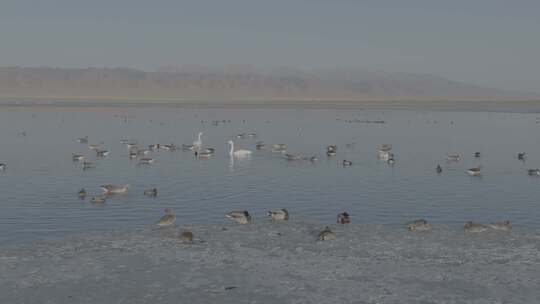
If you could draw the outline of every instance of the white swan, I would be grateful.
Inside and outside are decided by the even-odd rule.
[[[198,138],[197,140],[193,142],[193,148],[197,150],[199,150],[202,146],[202,141],[201,137],[203,134],[203,132],[199,132],[198,134]]]
[[[230,150],[229,154],[230,156],[239,157],[247,157],[251,155],[252,153],[252,151],[243,149],[237,150],[235,152],[234,147],[234,142],[231,140],[229,140],[228,143],[230,146]]]

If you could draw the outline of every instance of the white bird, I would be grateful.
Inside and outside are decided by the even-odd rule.
[[[477,167],[468,169],[467,172],[468,175],[473,176],[480,176],[481,174],[481,167],[479,166]]]
[[[122,185],[117,185],[107,184],[109,185],[104,185],[100,186],[103,190],[104,192],[108,194],[121,193],[126,193],[128,190],[129,185],[128,184]]]
[[[252,151],[243,149],[240,149],[235,151],[234,148],[234,142],[231,140],[229,140],[228,143],[230,146],[229,156],[240,157],[247,157],[251,155],[252,153]]]
[[[197,140],[193,142],[193,148],[199,150],[202,146],[202,141],[201,137],[203,134],[203,132],[199,132],[198,134],[198,138]]]

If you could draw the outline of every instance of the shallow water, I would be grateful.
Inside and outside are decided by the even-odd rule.
[[[58,238],[79,232],[140,228],[153,223],[160,217],[164,208],[169,207],[176,213],[178,225],[225,223],[224,213],[234,209],[248,209],[260,222],[270,208],[288,208],[293,218],[332,224],[338,212],[349,211],[354,222],[398,226],[409,220],[421,217],[459,230],[466,220],[488,222],[509,219],[517,230],[536,230],[540,228],[538,202],[540,179],[527,176],[526,169],[540,167],[540,140],[535,135],[540,129],[539,121],[535,113],[461,112],[429,110],[368,109],[334,109],[287,107],[184,108],[180,107],[42,108],[0,108],[0,162],[7,163],[7,170],[0,173],[0,244],[18,244],[35,240]],[[217,156],[208,160],[198,160],[188,151],[159,151],[152,154],[157,162],[151,166],[137,166],[137,162],[129,159],[126,147],[120,143],[121,139],[137,140],[141,146],[158,143],[191,143],[199,131],[204,132],[203,145],[217,149]],[[319,156],[318,162],[291,162],[267,151],[255,151],[251,159],[229,161],[227,139],[234,139],[239,147],[255,150],[255,141],[287,144],[291,152]],[[98,186],[110,183],[131,184],[128,194],[111,197],[103,207],[79,200],[76,194],[82,186],[92,194],[102,193]],[[74,139],[89,135],[89,144],[104,142],[111,155],[95,161],[95,154]],[[377,160],[377,146],[392,143],[397,162],[393,167]],[[71,153],[83,153],[98,164],[95,168],[83,171],[80,165],[71,160]],[[483,165],[483,177],[467,177],[465,169],[478,165]],[[327,159],[324,148],[329,144],[338,144],[338,156]],[[156,186],[160,192],[157,198],[144,197],[143,190]],[[459,153],[464,156],[460,162],[446,163],[447,153]],[[243,132],[259,134],[256,139],[236,139],[235,135]],[[527,160],[523,163],[516,158],[517,152],[527,152]],[[340,164],[343,159],[353,161],[353,167],[345,168]],[[439,163],[445,171],[439,176],[434,170]],[[477,150],[483,154],[479,160],[472,156]],[[230,121],[213,126],[211,120]],[[356,146],[348,149],[345,144],[354,142]],[[382,124],[360,122],[382,120]]]

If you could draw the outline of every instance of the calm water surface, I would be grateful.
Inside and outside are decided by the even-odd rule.
[[[71,234],[92,231],[139,228],[150,225],[160,217],[164,208],[169,207],[176,213],[178,225],[226,223],[223,213],[236,209],[247,209],[261,222],[270,208],[288,208],[292,219],[333,223],[338,212],[348,211],[355,222],[398,226],[406,221],[420,217],[459,229],[466,220],[486,221],[511,220],[516,230],[540,229],[540,178],[528,177],[526,169],[540,167],[540,124],[535,113],[516,113],[343,109],[259,108],[235,108],[231,109],[162,107],[156,108],[30,108],[0,108],[0,162],[7,163],[7,170],[0,173],[0,244],[17,244],[36,240],[58,238]],[[204,132],[203,145],[217,149],[217,156],[208,160],[197,160],[190,151],[158,151],[151,155],[157,162],[151,166],[137,166],[137,161],[129,159],[126,147],[120,143],[121,138],[135,140],[142,146],[158,143],[192,143],[199,131]],[[103,207],[76,198],[78,190],[84,186],[92,195],[101,193],[99,186],[107,183],[131,185],[128,194],[111,197]],[[319,156],[319,162],[291,162],[267,151],[255,151],[255,141],[270,143],[286,143],[291,152]],[[254,150],[252,158],[231,162],[228,153],[228,139],[234,139],[238,147]],[[397,163],[393,167],[377,160],[377,147],[385,142],[393,145]],[[89,144],[103,143],[112,154],[96,161],[94,153],[74,139],[89,135]],[[71,153],[84,153],[98,165],[84,172],[79,164],[71,160]],[[483,165],[483,175],[480,179],[466,176],[465,169],[478,165]],[[339,145],[337,157],[327,158],[324,148],[331,144]],[[157,198],[144,197],[143,190],[156,186],[160,192]],[[464,156],[460,162],[446,163],[447,153],[459,153]],[[236,139],[235,135],[243,132],[259,134],[257,139]],[[517,159],[517,152],[527,152],[525,163]],[[343,168],[342,159],[353,161],[353,167]],[[361,123],[365,120],[384,120],[385,124]],[[439,176],[434,170],[439,163],[445,171]],[[215,127],[211,120],[231,120]],[[477,150],[483,154],[479,160],[472,157]],[[353,148],[345,146],[349,143],[357,143]]]

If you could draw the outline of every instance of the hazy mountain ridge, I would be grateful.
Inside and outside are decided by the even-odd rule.
[[[0,67],[0,97],[40,97],[131,98],[228,99],[325,99],[329,100],[406,99],[522,99],[539,97],[529,94],[481,87],[426,74],[390,73],[348,69],[325,69],[305,71],[290,69],[259,70],[251,68],[224,68],[218,69],[200,67],[164,68],[154,72],[149,72],[126,68],[98,68]]]

